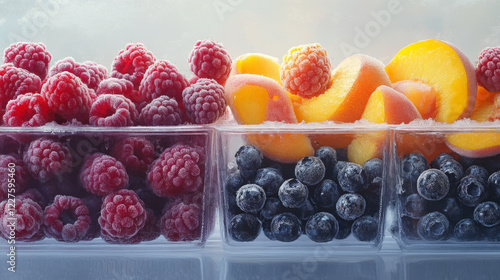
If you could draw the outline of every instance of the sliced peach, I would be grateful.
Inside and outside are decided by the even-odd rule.
[[[493,110],[494,106],[494,102],[496,94],[488,91],[482,87],[478,86],[476,99],[475,103],[470,119],[480,122],[483,121],[488,121]]]
[[[264,76],[249,74],[242,74],[229,77],[226,83],[225,88],[226,100],[236,120],[239,124],[261,124],[267,121],[281,122],[286,123],[297,123],[297,122],[290,99],[283,87],[274,80]],[[277,133],[275,134],[253,134],[247,135],[249,142],[260,148],[264,156],[276,161],[288,163],[295,162],[306,156],[314,155],[314,151],[307,136],[300,134],[295,134]]]
[[[420,153],[430,162],[436,158],[439,154],[444,153],[452,153],[451,149],[446,145],[444,137],[441,135],[432,134],[428,133],[422,134],[411,132],[413,133],[403,133],[405,132],[396,134],[396,141],[397,153],[402,159],[404,155],[411,153]]]
[[[319,96],[303,101],[297,111],[297,118],[299,121],[312,122],[335,121],[342,122],[353,122],[360,119],[366,104],[372,92],[380,85],[391,85],[389,78],[385,72],[383,63],[376,59],[365,55],[354,55],[342,61],[332,73],[332,84],[326,92]]]
[[[468,133],[464,132],[465,133],[456,133],[450,134],[446,136],[447,143],[449,148],[458,154],[466,157],[473,158],[477,158],[490,156],[495,155],[500,153],[500,133],[496,132],[472,132]]]
[[[451,123],[458,119],[470,117],[476,96],[477,87],[474,67],[470,61],[463,53],[450,43],[432,39],[415,43],[408,46],[399,51],[392,60],[385,68],[389,76],[392,83],[405,80],[409,80],[418,81],[428,85],[435,90],[437,99],[437,110],[436,121]]]
[[[427,85],[417,81],[399,81],[392,84],[393,89],[402,93],[414,104],[421,115],[423,119],[434,119],[437,113],[436,106],[436,93],[433,88]]]
[[[280,65],[277,58],[265,54],[257,53],[248,53],[238,57],[233,61],[233,65],[231,75],[242,74],[255,74],[265,76],[270,78],[276,81],[281,84],[280,79],[280,72],[279,74]]]

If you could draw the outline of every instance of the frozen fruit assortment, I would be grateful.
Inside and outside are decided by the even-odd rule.
[[[280,163],[265,157],[258,147],[251,145],[244,145],[239,148],[234,157],[237,168],[229,171],[224,181],[224,195],[226,214],[226,223],[230,238],[239,242],[254,241],[261,234],[273,241],[292,242],[304,235],[314,242],[328,242],[346,238],[352,234],[358,241],[374,242],[379,234],[379,222],[380,196],[382,180],[382,161],[374,158],[363,165],[345,161],[341,153],[330,147],[325,146],[318,149],[314,155],[305,157],[294,163]]]

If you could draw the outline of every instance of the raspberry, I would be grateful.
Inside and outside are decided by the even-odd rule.
[[[11,63],[15,66],[26,70],[40,77],[42,81],[47,75],[51,58],[51,54],[46,50],[46,46],[42,43],[35,43],[20,42],[11,45],[5,49],[4,54],[4,63]]]
[[[180,143],[166,149],[152,165],[148,173],[148,183],[157,196],[170,197],[199,190],[203,183],[203,174],[201,171],[202,158],[196,149],[190,146]]]
[[[199,124],[205,124],[212,123],[224,114],[226,109],[226,101],[224,97],[224,88],[214,80],[201,78],[196,83],[186,88],[182,93],[183,101],[186,112],[194,123]]]
[[[191,85],[197,82],[200,78],[194,75],[192,76],[188,79],[188,85]]]
[[[224,85],[231,71],[231,66],[232,62],[230,56],[222,45],[210,40],[202,40],[196,42],[194,47],[189,56],[188,62],[189,62],[191,71],[199,78],[207,78],[216,80],[218,84]]]
[[[133,236],[128,238],[116,237],[111,236],[107,231],[101,229],[101,231],[100,235],[103,240],[108,243],[113,244],[137,244],[141,242],[140,236],[138,236],[138,234],[133,235]]]
[[[156,60],[152,52],[148,51],[144,45],[139,43],[140,44],[128,44],[125,49],[120,51],[117,57],[115,57],[112,64],[112,68],[111,77],[116,78],[125,79],[131,81],[134,85],[134,89],[139,89],[139,86],[149,66],[153,64]]]
[[[20,95],[27,93],[35,93],[40,92],[41,86],[41,82],[40,78],[36,75],[31,73],[24,69],[15,67],[14,65],[9,63],[0,66],[0,110],[3,110],[9,101],[15,98]]]
[[[155,152],[153,144],[150,141],[143,137],[130,137],[128,138],[123,138],[114,144],[111,150],[110,155],[114,157],[122,163],[124,164],[129,174],[136,176],[143,176],[146,172],[149,165],[154,161],[155,157]]]
[[[42,88],[41,94],[45,97],[49,106],[53,112],[61,116],[64,120],[71,121],[75,119],[84,124],[88,123],[89,117],[89,113],[92,102],[91,92],[89,89],[78,77],[71,73],[67,72],[62,72],[49,78]]]
[[[29,171],[33,177],[41,182],[47,182],[52,179],[62,179],[63,174],[71,171],[72,158],[69,149],[62,143],[46,138],[40,138],[30,143],[28,148],[23,157],[23,161],[27,166]]]
[[[57,74],[64,72],[68,72],[73,74],[79,78],[82,82],[88,86],[91,80],[91,74],[88,67],[77,62],[71,57],[67,57],[63,59],[58,61],[57,61],[55,65],[50,68],[49,73],[49,77],[53,77]]]
[[[161,231],[167,240],[172,241],[192,241],[201,237],[201,207],[195,203],[187,204],[182,201],[177,201],[167,207],[167,210],[161,220],[161,226],[160,224]]]
[[[7,200],[0,202],[0,236],[6,239],[6,237],[11,236],[10,220],[16,219],[15,234],[16,241],[28,240],[38,233],[43,222],[43,211],[40,205],[30,199],[24,199],[22,200],[16,200],[15,207],[15,211],[12,211],[9,201]]]
[[[87,157],[85,160],[81,170],[80,180],[84,188],[90,193],[103,196],[122,189],[128,185],[129,178],[124,165],[119,161],[112,157],[104,154],[97,153]]]
[[[147,209],[146,212],[147,213],[144,227],[138,232],[136,236],[142,241],[151,241],[157,239],[161,234],[160,228],[159,226],[159,222],[154,213],[152,209]]]
[[[90,118],[89,120],[90,124],[98,126],[115,127],[132,126],[137,121],[138,113],[134,104],[134,103],[127,98],[121,95],[103,94],[98,97],[91,107],[90,112]]]
[[[7,135],[0,135],[0,154],[6,154],[13,153],[20,154],[21,152],[21,144],[12,137]]]
[[[9,192],[9,182],[14,184],[14,188],[10,188],[15,190],[15,193],[10,192],[11,194],[16,195],[20,194],[28,187],[29,183],[29,173],[27,167],[19,156],[15,154],[8,155],[0,155],[0,193],[4,193],[6,198]],[[9,167],[13,165],[15,167]]]
[[[98,87],[102,81],[108,78],[108,73],[107,68],[103,66],[92,61],[86,61],[81,64],[81,65],[86,67],[88,70],[90,74],[90,78],[89,83],[87,83],[88,87],[94,90],[95,91],[97,91]]]
[[[138,233],[144,227],[146,220],[146,212],[144,204],[139,198],[136,193],[130,190],[120,190],[120,191],[107,195],[103,201],[101,215],[99,218],[99,223],[101,227],[101,234],[105,234],[113,238],[129,239]]]
[[[281,81],[286,90],[293,94],[297,95],[304,98],[309,98],[317,96],[323,93],[328,87],[330,83],[331,65],[326,50],[322,48],[319,44],[311,44],[309,45],[303,45],[295,47],[289,50],[287,55],[284,56],[283,62],[280,68],[280,75]]]
[[[476,75],[478,84],[482,86],[490,92],[500,92],[500,47],[495,47],[493,48],[486,48],[482,50],[479,56],[477,65],[476,70]]]
[[[47,205],[47,202],[44,195],[37,189],[33,188],[30,188],[21,194],[16,197],[16,199],[22,200],[26,199],[30,199],[37,203],[38,204],[43,208]]]
[[[16,99],[8,102],[4,116],[3,115],[4,124],[8,126],[29,127],[41,126],[49,122],[54,120],[54,113],[50,109],[44,97],[40,94],[27,93],[17,97]]]
[[[59,241],[70,242],[78,242],[84,237],[88,230],[90,225],[91,219],[89,215],[89,211],[87,207],[81,199],[71,196],[57,195],[52,204],[46,207],[44,212],[45,216],[44,218],[45,234],[50,237],[52,237]]]
[[[179,102],[182,100],[182,91],[187,87],[188,83],[186,79],[173,64],[165,60],[158,60],[153,65],[148,68],[140,85],[139,91],[144,100],[148,102],[165,95],[175,99]]]
[[[133,83],[124,79],[110,78],[104,80],[100,83],[98,88],[96,92],[97,95],[110,94],[119,94],[124,96],[129,99],[136,104],[142,103],[142,98],[138,91],[134,89]]]
[[[143,108],[139,116],[139,121],[142,125],[149,126],[170,126],[179,125],[183,123],[183,113],[179,106],[178,102],[175,99],[168,96],[160,96],[152,101],[147,105]]]

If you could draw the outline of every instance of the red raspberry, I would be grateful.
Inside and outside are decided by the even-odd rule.
[[[21,194],[17,196],[16,195],[16,199],[20,199],[21,200],[26,199],[30,199],[37,203],[38,204],[43,208],[47,205],[47,202],[44,195],[37,189],[33,188],[30,188]]]
[[[62,72],[49,78],[42,88],[41,94],[43,95],[52,111],[61,116],[64,120],[71,121],[75,119],[84,124],[88,123],[89,117],[89,113],[92,102],[92,97],[89,89],[78,77],[71,73],[67,72]]]
[[[41,182],[47,182],[52,179],[57,179],[62,180],[62,175],[71,171],[72,158],[69,149],[63,144],[48,138],[40,138],[30,143],[30,144],[26,152],[24,153],[23,160],[32,176]]]
[[[138,232],[136,236],[142,241],[151,241],[157,239],[161,234],[159,223],[159,221],[152,210],[147,208],[146,213],[147,213],[146,220],[144,227]]]
[[[122,163],[126,168],[129,174],[136,176],[145,176],[148,166],[154,161],[155,157],[155,150],[153,144],[144,137],[130,137],[128,138],[123,138],[114,144],[111,150],[110,155],[114,157]]]
[[[147,105],[143,108],[139,116],[139,120],[140,124],[147,126],[172,126],[179,125],[183,123],[183,113],[179,106],[178,102],[174,98],[167,96],[160,96],[152,101]]]
[[[12,137],[7,135],[0,135],[0,154],[6,154],[13,153],[18,154],[22,153],[21,148],[21,143],[20,143]]]
[[[41,126],[54,120],[54,113],[50,109],[44,97],[40,94],[27,93],[17,97],[16,99],[12,100],[7,104],[6,111],[3,117],[4,123],[6,126],[29,127]]]
[[[112,68],[111,77],[115,78],[124,79],[131,81],[134,85],[134,89],[139,89],[139,86],[149,66],[153,64],[156,60],[152,52],[148,51],[144,45],[139,43],[140,44],[128,44],[125,49],[120,51],[117,57],[115,57],[112,64]]]
[[[107,68],[95,62],[91,61],[86,61],[81,64],[81,65],[86,67],[88,70],[90,74],[90,79],[88,84],[87,84],[89,88],[94,89],[92,90],[97,91],[98,87],[102,81],[108,78],[108,73]]]
[[[199,124],[208,124],[214,122],[225,113],[226,107],[226,101],[224,95],[224,88],[214,80],[201,78],[196,83],[186,88],[182,93],[183,101],[186,112],[194,123]]]
[[[200,78],[194,75],[192,76],[188,79],[188,85],[191,85],[197,82]]]
[[[4,194],[6,198],[8,193],[16,196],[20,194],[28,187],[29,183],[29,173],[27,167],[19,156],[15,154],[8,155],[0,155],[0,193]],[[14,188],[9,188],[9,182],[14,185]],[[10,191],[9,193],[9,189],[14,189],[14,192]],[[12,165],[15,165],[15,168],[11,168]]]
[[[161,226],[160,224],[161,231],[167,240],[172,241],[192,241],[200,238],[201,234],[202,208],[196,203],[187,204],[182,201],[176,201],[167,207],[167,210],[161,220]]]
[[[4,54],[4,63],[11,63],[15,66],[26,70],[40,77],[42,81],[47,75],[51,58],[51,54],[46,50],[46,46],[42,43],[37,43],[20,42],[11,45],[5,49]]]
[[[38,76],[23,69],[15,67],[14,65],[9,63],[0,66],[0,110],[4,109],[9,101],[15,98],[20,95],[27,93],[35,93],[40,92],[41,86],[41,81]]]
[[[486,48],[482,50],[479,56],[477,65],[476,70],[476,75],[478,84],[482,86],[490,92],[500,92],[500,47],[495,47],[493,48]]]
[[[52,237],[59,241],[70,242],[78,242],[84,237],[88,230],[91,222],[88,208],[80,198],[70,196],[58,195],[55,198],[53,203],[45,208],[44,226],[45,234],[50,237]]]
[[[90,112],[90,118],[89,120],[90,124],[97,126],[115,127],[132,126],[137,121],[138,113],[134,103],[127,98],[121,95],[107,94],[103,94],[98,97],[91,107]]]
[[[93,194],[103,196],[122,189],[128,185],[129,178],[124,165],[119,161],[108,155],[97,153],[87,157],[85,160],[81,170],[80,180],[85,190]]]
[[[165,150],[158,159],[154,161],[148,173],[148,183],[153,190],[158,196],[169,197],[196,191],[202,187],[203,183],[203,178],[202,167],[200,166],[202,157],[197,150],[190,146],[180,143]]]
[[[100,83],[98,88],[96,92],[97,95],[110,94],[117,94],[122,95],[129,99],[136,104],[142,103],[142,97],[139,93],[139,91],[135,90],[133,83],[127,80],[123,79],[109,78],[104,80]]]
[[[182,91],[186,88],[188,83],[186,79],[173,64],[165,60],[158,60],[153,65],[148,68],[140,85],[139,91],[144,100],[148,102],[165,95],[175,99],[179,102],[182,100]]]
[[[189,62],[191,71],[199,78],[207,78],[216,80],[218,84],[224,85],[231,71],[231,66],[232,62],[230,56],[222,45],[210,40],[202,40],[196,42],[194,47],[189,56],[188,62]]]
[[[129,239],[135,235],[144,227],[146,219],[146,212],[144,204],[139,198],[135,192],[125,189],[108,195],[104,198],[99,219],[99,223],[101,227],[101,234],[105,234],[113,238]]]
[[[285,89],[294,94],[304,98],[309,98],[317,96],[321,94],[327,89],[330,84],[331,66],[326,50],[322,48],[319,44],[312,44],[308,45],[303,45],[295,47],[289,50],[287,55],[284,56],[283,62],[280,68],[280,75],[281,81]]]
[[[28,240],[38,233],[43,223],[43,211],[40,205],[30,199],[24,199],[22,200],[16,200],[15,209],[11,208],[11,203],[7,200],[0,202],[0,236],[7,239],[7,237],[11,236],[11,222],[15,220],[15,232],[14,232],[16,241],[21,241]],[[10,214],[14,213],[14,215]]]
[[[79,78],[82,82],[88,86],[91,80],[91,74],[88,67],[77,62],[71,57],[67,57],[63,59],[58,61],[57,61],[55,65],[50,68],[49,73],[49,77],[53,77],[57,74],[64,72],[68,72],[73,74]]]
[[[139,244],[141,241],[140,237],[137,233],[131,237],[127,238],[115,237],[111,236],[107,231],[101,229],[100,235],[103,240],[108,243],[113,244]]]

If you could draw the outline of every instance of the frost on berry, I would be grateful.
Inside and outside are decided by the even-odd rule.
[[[30,199],[16,200],[14,212],[11,207],[11,203],[7,200],[0,202],[0,236],[7,239],[8,236],[11,236],[11,223],[12,219],[16,220],[15,233],[16,241],[28,240],[38,233],[43,223],[43,211],[40,205]]]
[[[84,188],[89,192],[96,195],[106,195],[120,190],[126,187],[128,183],[129,177],[123,164],[111,156],[97,153],[87,157],[81,169],[80,180]]]
[[[44,223],[46,235],[54,238],[59,241],[70,242],[77,242],[83,239],[89,228],[91,220],[88,208],[81,199],[69,196],[57,195],[51,205],[47,206],[44,212]]]

